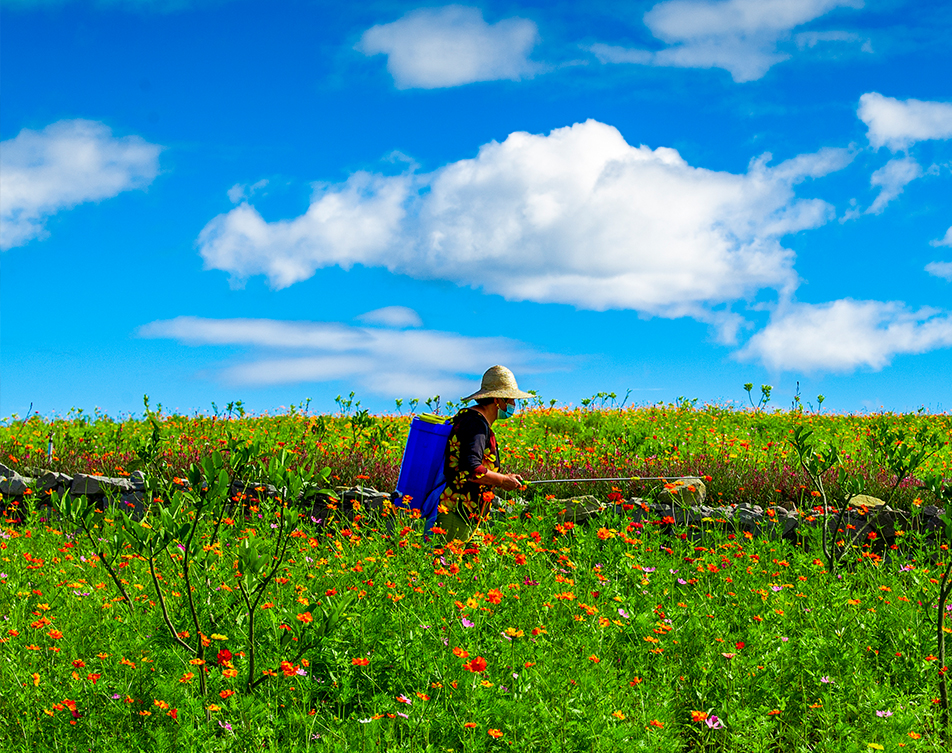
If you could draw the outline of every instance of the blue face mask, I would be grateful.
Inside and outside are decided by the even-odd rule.
[[[497,420],[503,420],[511,418],[515,412],[515,404],[511,405],[507,403],[504,407],[498,409]]]

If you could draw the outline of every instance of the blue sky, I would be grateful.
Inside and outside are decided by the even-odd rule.
[[[393,411],[394,399],[442,395],[444,401],[473,392],[484,369],[501,362],[515,370],[520,386],[565,404],[608,391],[640,404],[687,398],[723,403],[746,400],[743,383],[773,384],[773,404],[789,407],[798,386],[804,402],[840,412],[952,408],[952,3],[883,0],[694,0],[464,4],[87,0],[5,0],[0,8],[3,100],[0,104],[0,219],[2,318],[0,416],[64,413],[74,406],[116,414],[141,411],[143,393],[168,409],[191,412],[238,400],[257,413],[311,400],[311,410],[335,411],[334,397],[354,391],[366,408]]]

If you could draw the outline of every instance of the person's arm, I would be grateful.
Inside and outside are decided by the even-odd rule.
[[[499,488],[510,491],[517,489],[524,485],[521,476],[514,474],[504,474],[489,470],[483,463],[483,458],[489,435],[488,425],[477,415],[467,416],[465,423],[460,426],[459,436],[460,444],[459,469],[466,479],[484,486]]]

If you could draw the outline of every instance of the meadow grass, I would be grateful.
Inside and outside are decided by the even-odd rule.
[[[0,543],[0,751],[242,750],[597,751],[946,751],[940,720],[936,625],[939,579],[948,565],[948,548],[909,530],[882,559],[865,546],[852,553],[834,574],[826,571],[815,532],[798,544],[705,524],[687,528],[611,515],[585,526],[561,523],[554,499],[535,506],[537,512],[493,519],[467,544],[426,541],[414,516],[386,505],[379,514],[343,503],[329,507],[330,519],[314,521],[259,491],[229,499],[228,480],[236,472],[274,485],[287,500],[314,481],[315,462],[328,462],[318,484],[358,481],[389,488],[406,418],[307,417],[296,415],[225,420],[152,415],[144,422],[29,422],[4,426],[0,446],[23,473],[46,463],[41,440],[51,428],[59,442],[58,469],[127,474],[137,466],[150,471],[148,515],[135,521],[117,509],[33,494],[8,510]],[[724,498],[762,473],[766,490],[791,467],[787,435],[805,423],[838,445],[846,458],[915,510],[926,491],[875,469],[875,451],[862,431],[884,417],[819,417],[678,407],[599,412],[537,409],[499,427],[511,463],[525,472],[604,475],[606,470],[657,468],[707,472],[714,498]],[[947,431],[948,417],[891,417],[916,437],[921,426]],[[762,504],[809,496],[808,480],[797,474],[788,491],[770,492]],[[928,461],[940,475],[950,461],[946,443]]]
[[[837,577],[826,573],[814,550],[780,541],[709,530],[703,540],[618,518],[556,532],[554,516],[498,521],[465,546],[427,544],[413,520],[396,510],[390,522],[361,517],[317,530],[302,522],[286,558],[258,606],[257,665],[264,680],[248,693],[248,618],[238,591],[238,548],[246,538],[263,543],[280,510],[260,506],[242,519],[227,519],[203,557],[194,592],[207,648],[203,664],[175,643],[163,623],[148,565],[139,555],[122,554],[117,567],[134,603],[128,609],[83,538],[36,513],[3,533],[0,611],[4,616],[0,653],[0,750],[513,750],[786,751],[945,750],[938,725],[934,624],[938,572],[948,551],[907,549],[891,562],[865,557]],[[173,626],[187,637],[191,623],[175,561],[166,555],[157,559]],[[105,539],[121,523],[103,515],[96,524]],[[328,630],[326,616],[343,603],[343,619]]]

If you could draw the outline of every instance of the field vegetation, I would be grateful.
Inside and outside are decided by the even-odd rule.
[[[418,517],[404,509],[333,500],[320,520],[294,504],[299,496],[354,486],[393,490],[410,421],[407,415],[372,416],[350,395],[335,415],[312,415],[303,404],[277,416],[248,416],[237,403],[211,415],[171,416],[147,403],[144,418],[120,420],[77,412],[57,421],[33,416],[0,427],[3,464],[29,477],[41,469],[112,476],[146,473],[146,515],[138,519],[119,506],[39,492],[5,500],[0,551],[0,750],[549,751],[945,751],[949,740],[942,617],[948,610],[951,525],[938,537],[921,534],[914,522],[926,507],[949,502],[952,422],[950,415],[829,415],[807,410],[769,411],[764,402],[745,411],[693,402],[620,409],[606,394],[575,410],[538,404],[496,425],[506,467],[530,479],[704,476],[710,504],[780,505],[823,521],[861,491],[909,514],[891,549],[876,554],[868,542],[837,548],[835,564],[825,555],[820,526],[807,526],[797,542],[704,522],[690,527],[614,513],[582,526],[564,522],[561,499],[584,493],[620,500],[656,498],[665,482],[566,482],[523,491],[533,506],[494,518],[467,544],[425,539]],[[247,482],[244,495],[230,490],[235,478]]]

